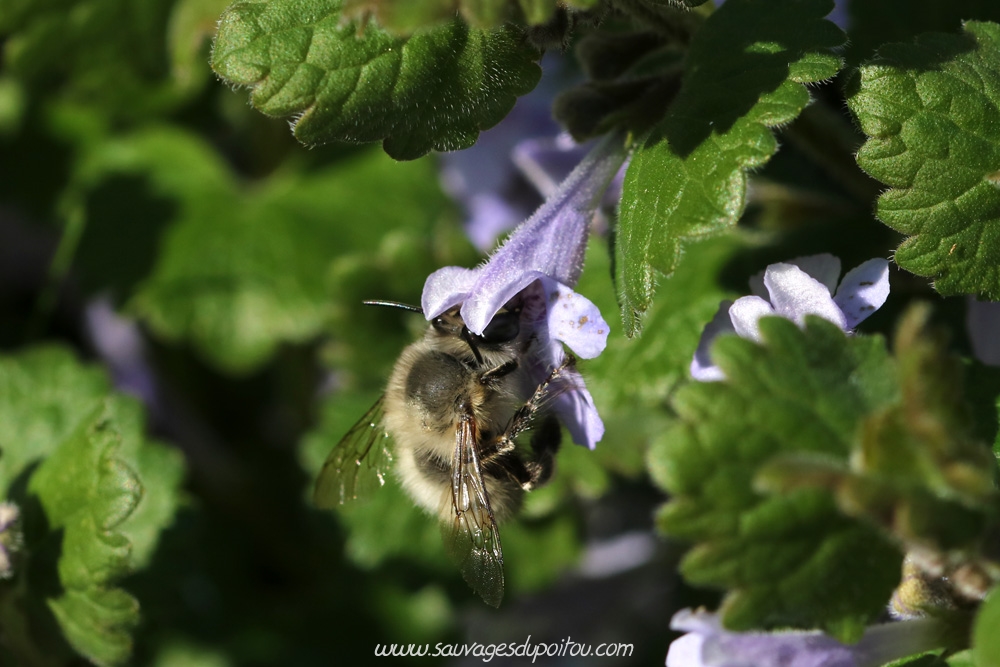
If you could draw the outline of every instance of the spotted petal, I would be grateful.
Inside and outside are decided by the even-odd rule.
[[[545,289],[549,335],[554,339],[563,342],[580,357],[588,359],[597,357],[605,349],[609,331],[609,327],[595,304],[566,286],[544,277],[542,283]]]
[[[878,258],[869,260],[854,268],[845,275],[833,300],[844,314],[847,327],[852,329],[883,305],[889,295],[889,273],[887,260]]]

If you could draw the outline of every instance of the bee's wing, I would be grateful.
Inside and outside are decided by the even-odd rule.
[[[392,464],[392,456],[389,446],[389,437],[383,426],[383,395],[347,433],[330,452],[317,479],[314,495],[314,503],[321,508],[331,508],[352,500],[365,497],[373,490],[383,485]]]
[[[466,582],[490,605],[498,607],[502,599],[504,586],[503,557],[499,534],[493,515],[483,477],[477,449],[475,423],[471,416],[463,417],[456,432],[456,442],[453,461],[452,496],[453,517],[443,525],[445,546],[450,556],[458,566]]]

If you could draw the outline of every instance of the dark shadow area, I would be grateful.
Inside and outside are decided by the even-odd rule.
[[[429,574],[416,572],[410,562],[387,563],[375,572],[363,572],[346,561],[342,534],[333,515],[310,508],[303,503],[303,486],[309,482],[288,456],[274,456],[269,467],[260,464],[254,469],[271,471],[267,479],[254,479],[237,496],[224,498],[203,495],[197,508],[181,510],[174,524],[162,534],[150,566],[125,580],[123,586],[138,597],[142,606],[142,622],[136,633],[134,664],[149,664],[164,648],[181,643],[227,654],[238,665],[269,667],[304,667],[337,664],[371,664],[375,644],[393,640],[394,630],[384,626],[380,580],[389,585],[411,582],[414,591],[429,580]]]
[[[150,273],[159,254],[161,237],[168,226],[178,215],[179,207],[175,200],[165,197],[154,192],[147,178],[131,175],[116,175],[108,178],[90,194],[87,201],[86,228],[77,250],[76,263],[82,289],[91,293],[109,289],[117,301],[127,300],[136,284]]]
[[[775,91],[789,76],[789,63],[798,61],[819,46],[836,47],[843,39],[839,29],[817,15],[815,3],[786,0],[771,0],[768,12],[759,11],[755,3],[736,1],[723,4],[693,41],[685,63],[683,83],[668,120],[647,142],[647,147],[666,139],[670,150],[681,157],[686,157],[713,134],[724,134],[756,105],[762,95]],[[774,14],[783,16],[780,22],[773,21]]]
[[[935,31],[940,32],[945,30],[957,35],[961,30],[962,23],[967,20],[984,20],[1000,22],[1000,4],[993,0],[949,0],[945,2],[934,0],[915,2],[911,0],[855,0],[847,5],[852,28],[846,54],[849,66],[856,66],[863,61],[876,57],[876,50],[884,45],[899,42],[911,42],[917,34]]]

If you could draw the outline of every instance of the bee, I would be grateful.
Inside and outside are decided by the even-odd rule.
[[[524,494],[550,479],[561,437],[560,426],[553,415],[540,413],[545,403],[562,390],[562,372],[575,363],[571,355],[540,384],[533,383],[529,367],[538,339],[522,323],[522,310],[515,299],[497,313],[481,335],[470,332],[456,307],[433,319],[422,338],[404,349],[390,375],[385,393],[331,451],[317,479],[314,502],[325,509],[362,497],[384,484],[392,468],[405,491],[420,508],[440,518],[445,548],[469,585],[487,603],[498,608],[504,593],[503,553],[496,523],[518,511]],[[539,425],[531,432],[530,453],[519,450],[514,442],[538,418]],[[422,313],[420,308],[394,302],[372,301],[365,304],[391,306]]]

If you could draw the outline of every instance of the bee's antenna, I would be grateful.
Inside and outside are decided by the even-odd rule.
[[[422,309],[420,307],[394,301],[376,300],[366,300],[362,302],[366,305],[382,306],[398,308],[412,312],[423,313]]]

